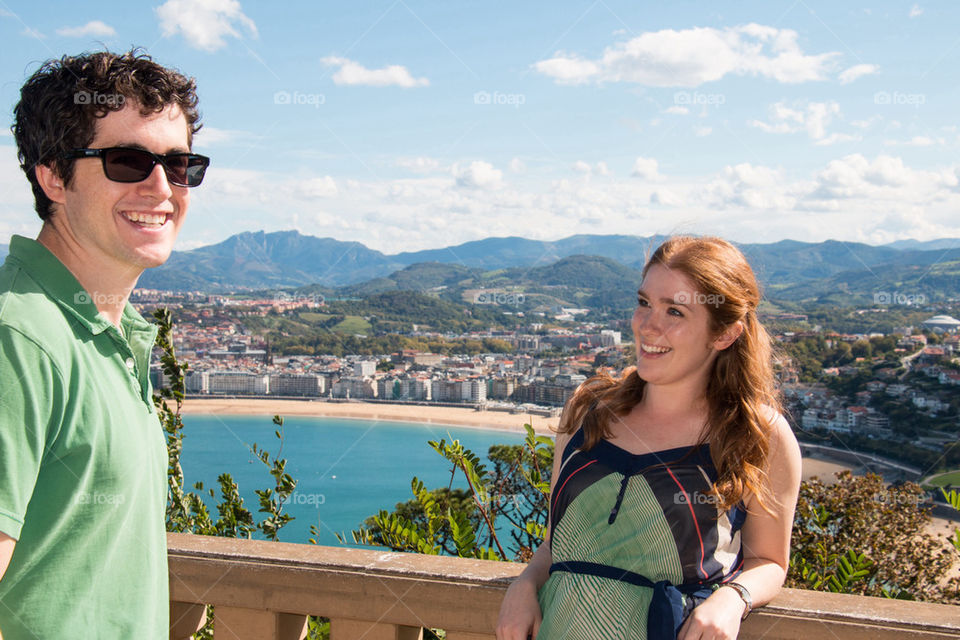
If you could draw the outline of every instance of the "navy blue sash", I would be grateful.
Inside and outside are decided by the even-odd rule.
[[[698,583],[675,585],[665,580],[656,583],[641,574],[606,565],[588,562],[574,561],[553,563],[550,568],[550,573],[557,571],[585,574],[626,582],[634,585],[654,589],[647,617],[647,640],[675,640],[686,617],[696,604],[692,603],[685,607],[683,595],[693,596],[697,601],[705,600],[714,590],[712,586]]]

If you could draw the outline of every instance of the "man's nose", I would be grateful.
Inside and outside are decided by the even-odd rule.
[[[155,194],[161,195],[164,200],[172,196],[172,189],[169,183],[165,171],[159,162],[145,180],[138,184],[139,190]]]

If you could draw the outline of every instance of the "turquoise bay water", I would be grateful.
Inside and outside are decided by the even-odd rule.
[[[308,417],[285,417],[283,430],[284,440],[282,452],[270,416],[185,415],[182,463],[188,488],[198,481],[218,492],[217,476],[228,471],[238,486],[246,506],[258,521],[259,502],[253,490],[274,486],[269,471],[249,450],[253,443],[287,460],[286,471],[299,483],[284,510],[296,517],[279,532],[281,541],[305,543],[310,536],[309,527],[314,524],[320,531],[319,544],[339,546],[334,532],[343,534],[346,540],[353,541],[348,532],[357,528],[364,519],[382,509],[392,510],[397,503],[411,499],[410,481],[415,474],[430,489],[450,484],[450,464],[427,444],[428,440],[457,439],[484,459],[491,444],[520,444],[525,437],[518,433],[429,424]],[[466,487],[462,474],[458,473],[453,486]],[[213,508],[213,501],[207,497],[208,507]]]

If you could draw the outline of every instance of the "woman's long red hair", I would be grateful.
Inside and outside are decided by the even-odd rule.
[[[769,336],[756,317],[760,294],[754,273],[743,254],[730,243],[719,238],[676,236],[663,243],[648,260],[643,270],[644,277],[652,265],[658,264],[683,273],[697,286],[699,293],[712,297],[718,304],[707,305],[712,330],[716,336],[738,321],[743,324],[743,331],[733,344],[719,352],[709,376],[705,394],[708,404],[707,426],[701,441],[708,443],[719,476],[713,488],[719,499],[719,508],[725,510],[740,502],[749,491],[755,495],[766,510],[766,501],[771,498],[765,476],[768,461],[772,423],[782,408],[773,373],[773,347]],[[594,376],[582,384],[565,408],[559,427],[560,433],[572,433],[582,426],[585,438],[584,447],[590,449],[602,438],[610,436],[609,423],[629,413],[642,397],[645,383],[638,375],[635,367],[629,367],[618,379],[607,375]]]

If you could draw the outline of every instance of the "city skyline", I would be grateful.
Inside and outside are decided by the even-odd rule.
[[[960,7],[891,2],[868,8],[820,3],[687,4],[649,7],[603,0],[535,6],[477,3],[453,8],[403,0],[330,10],[303,2],[282,9],[233,0],[205,3],[171,0],[151,6],[63,5],[56,11],[24,3],[0,4],[0,33],[11,46],[1,62],[0,100],[9,120],[23,80],[48,58],[103,47],[122,52],[133,45],[197,78],[205,127],[195,138],[195,149],[214,158],[206,183],[197,190],[177,250],[217,243],[240,231],[295,229],[305,234],[359,242],[385,253],[437,248],[493,236],[554,240],[576,234],[719,234],[739,242],[846,240],[880,245],[897,240],[959,237],[960,171],[956,84],[957,37],[946,27],[960,17]],[[16,233],[33,237],[40,228],[27,183],[17,165],[13,138],[6,126],[0,132],[0,244]]]

